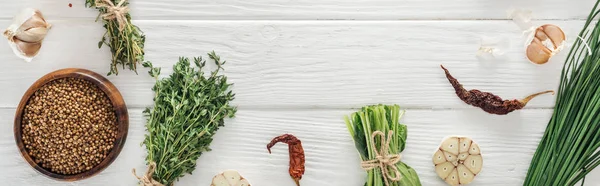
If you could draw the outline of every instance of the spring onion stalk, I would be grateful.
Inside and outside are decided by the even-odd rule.
[[[531,162],[524,184],[526,186],[558,185],[563,186],[574,185],[580,181],[585,182],[584,177],[600,164],[600,153],[598,149],[600,145],[600,38],[600,25],[596,20],[600,12],[598,8],[599,0],[594,6],[582,30],[579,34],[580,39],[575,41],[563,67],[554,111],[548,125]]]
[[[375,159],[375,149],[370,146],[373,132],[380,131],[386,134],[391,130],[394,134],[391,136],[387,136],[387,138],[392,138],[388,149],[388,154],[399,154],[404,150],[407,137],[407,129],[406,125],[400,124],[399,121],[402,116],[403,112],[401,114],[399,105],[374,105],[364,107],[359,111],[345,117],[345,121],[347,125],[349,132],[353,139],[362,161],[366,161]],[[389,186],[420,186],[421,184],[416,171],[401,161],[395,165],[401,174],[401,181],[391,182]],[[367,171],[367,180],[364,186],[384,186],[385,184],[381,169],[377,168]],[[379,148],[382,143],[377,137],[375,146]],[[394,172],[390,167],[386,167],[390,172]]]

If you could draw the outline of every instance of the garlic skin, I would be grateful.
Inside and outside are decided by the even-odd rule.
[[[42,13],[38,10],[30,8],[26,8],[16,15],[13,19],[12,23],[4,32],[4,36],[7,37],[9,45],[17,56],[23,59],[27,62],[30,62],[37,54],[41,48],[41,44],[51,26],[43,17]]]
[[[435,167],[435,173],[449,185],[465,185],[471,183],[478,174],[480,173],[483,166],[483,160],[479,146],[471,138],[458,136],[445,137],[440,146],[436,151],[432,159]]]
[[[212,181],[211,186],[251,186],[249,182],[236,171],[234,170],[227,170],[215,176],[214,176]]]

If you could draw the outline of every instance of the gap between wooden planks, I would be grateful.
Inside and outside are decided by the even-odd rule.
[[[591,0],[579,0],[575,2],[566,0],[504,0],[500,1],[458,0],[453,1],[441,0],[319,0],[255,0],[251,1],[229,0],[212,0],[208,1],[186,0],[172,0],[168,1],[160,0],[130,0],[131,4],[129,7],[134,19],[145,20],[168,20],[172,19],[199,20],[474,20],[507,19],[507,10],[511,8],[522,8],[532,10],[536,19],[556,19],[560,20],[575,19],[586,19],[589,12],[595,1]],[[39,8],[50,19],[90,18],[94,19],[99,13],[95,10],[84,7],[85,0],[57,0],[53,1],[41,0],[21,0],[3,4],[0,8],[0,19],[10,19],[21,9],[28,7]],[[69,7],[70,2],[73,6]]]
[[[224,67],[237,95],[235,102],[241,108],[280,108],[284,109],[307,108],[331,109],[336,108],[357,108],[366,104],[387,103],[398,103],[407,108],[434,109],[454,109],[473,108],[459,101],[438,65],[443,64],[469,89],[473,88],[495,93],[506,99],[522,98],[532,93],[557,88],[561,68],[567,51],[562,52],[545,65],[533,65],[524,56],[524,45],[521,33],[512,21],[290,21],[135,21],[147,33],[146,59],[163,68],[163,76],[168,75],[179,56],[196,57],[215,49],[227,63]],[[43,45],[39,55],[32,63],[26,63],[14,56],[7,44],[0,44],[0,87],[5,87],[0,94],[0,108],[15,108],[25,90],[37,79],[45,74],[58,69],[72,67],[89,69],[102,74],[107,73],[111,55],[107,48],[98,49],[97,44],[104,31],[101,25],[92,21],[50,20],[54,25]],[[120,90],[130,108],[140,108],[151,105],[153,81],[142,67],[137,74],[122,69],[121,75],[108,77]],[[505,61],[481,62],[474,58],[482,36],[498,37],[507,43]],[[544,21],[562,26],[572,42],[584,21]],[[543,95],[531,101],[526,108],[552,108],[555,96]],[[9,21],[0,21],[0,27],[8,25]]]
[[[214,175],[225,169],[237,169],[255,185],[273,186],[294,184],[287,172],[288,160],[287,147],[283,145],[274,146],[273,154],[269,155],[265,146],[272,137],[285,133],[293,133],[302,140],[307,155],[306,172],[301,184],[315,186],[325,185],[332,186],[363,185],[365,173],[360,169],[357,153],[342,118],[356,110],[280,111],[252,111],[240,109],[235,119],[226,120],[225,126],[218,131],[211,146],[213,151],[204,153],[200,159],[193,175],[187,175],[175,185],[188,186],[208,184]],[[403,161],[414,168],[420,176],[423,185],[445,185],[435,174],[431,159],[432,155],[443,137],[450,135],[463,135],[470,136],[480,144],[484,157],[484,169],[471,185],[499,186],[520,185],[524,178],[530,161],[550,117],[552,110],[541,109],[539,110],[523,110],[507,116],[490,115],[478,110],[449,110],[441,111],[419,110],[408,110],[402,122],[408,126],[408,138],[407,147],[403,154]],[[141,115],[142,109],[130,109],[130,128],[128,138],[123,150],[115,162],[100,174],[87,180],[71,183],[71,185],[84,185],[88,186],[101,185],[135,185],[136,180],[131,173],[131,168],[136,168],[139,174],[144,171],[145,148],[139,145],[144,140],[145,128],[145,118]],[[38,174],[21,158],[13,139],[12,130],[0,130],[0,174],[4,183],[10,185],[63,185],[64,182],[53,181]],[[14,109],[0,109],[0,121],[7,129],[12,127]],[[593,185],[600,182],[597,169],[588,176],[586,183]]]

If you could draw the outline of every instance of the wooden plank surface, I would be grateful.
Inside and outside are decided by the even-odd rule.
[[[459,101],[438,66],[443,63],[465,86],[495,93],[507,99],[520,98],[538,91],[556,88],[566,52],[560,54],[544,65],[533,65],[524,58],[523,33],[505,16],[509,8],[522,8],[532,10],[536,25],[551,23],[561,26],[567,34],[569,44],[573,42],[593,4],[594,0],[510,0],[498,1],[464,0],[259,0],[252,1],[232,0],[132,0],[130,6],[134,21],[147,34],[146,59],[163,68],[163,75],[168,75],[179,56],[195,57],[215,49],[228,62],[225,73],[235,85],[233,89],[238,95],[234,103],[240,108],[237,117],[226,121],[226,126],[218,132],[212,145],[214,151],[206,153],[199,159],[196,171],[180,180],[178,186],[207,185],[215,174],[226,169],[237,169],[255,185],[273,186],[294,185],[287,172],[288,155],[284,145],[275,146],[273,155],[268,154],[264,146],[272,137],[285,133],[294,133],[302,140],[307,154],[307,170],[302,182],[304,186],[345,186],[362,185],[365,176],[359,165],[359,158],[341,118],[364,105],[380,103],[397,103],[408,110],[404,121],[409,127],[409,138],[403,161],[415,168],[425,186],[445,185],[434,173],[431,157],[442,138],[448,135],[469,135],[480,144],[484,155],[484,169],[472,185],[498,186],[521,185],[538,142],[550,117],[555,96],[546,95],[535,99],[523,110],[504,116],[490,115]],[[99,12],[84,7],[84,0],[20,0],[0,5],[0,28],[6,28],[17,11],[26,7],[40,8],[53,26],[38,57],[32,63],[26,63],[14,56],[7,45],[0,43],[0,114],[0,180],[7,185],[118,185],[134,185],[138,183],[130,171],[135,167],[140,175],[144,170],[145,148],[140,146],[145,130],[141,109],[153,103],[151,88],[155,81],[145,74],[145,69],[139,69],[140,75],[125,71],[121,75],[108,77],[120,90],[130,109],[130,128],[127,142],[119,158],[101,174],[83,181],[67,183],[50,180],[35,172],[19,155],[12,134],[14,110],[22,95],[36,79],[54,70],[72,67],[89,69],[104,74],[108,71],[110,53],[106,48],[98,49],[96,45],[104,31],[100,23],[93,22]],[[483,37],[493,37],[506,45],[503,60],[481,62],[474,57]],[[596,170],[587,177],[586,186],[600,186],[600,171]]]
[[[286,111],[241,109],[235,118],[227,121],[226,126],[219,130],[212,145],[213,151],[203,154],[198,161],[198,166],[193,175],[187,175],[176,184],[180,186],[207,185],[215,174],[224,169],[237,169],[255,185],[273,186],[278,185],[294,185],[287,172],[288,157],[286,145],[276,145],[273,150],[273,154],[269,155],[265,147],[272,137],[285,133],[293,133],[302,140],[307,155],[306,172],[301,183],[308,186],[328,185],[332,186],[353,185],[361,185],[365,178],[364,172],[360,169],[358,155],[342,119],[344,115],[350,114],[354,110],[322,110]],[[507,116],[495,116],[483,113],[478,110],[444,110],[440,111],[420,110],[408,110],[403,121],[409,127],[407,147],[403,154],[403,161],[414,168],[419,174],[423,184],[427,186],[445,185],[435,174],[431,160],[433,153],[442,138],[448,135],[463,135],[472,137],[481,147],[484,158],[484,169],[471,185],[499,186],[518,185],[522,183],[532,155],[550,117],[551,111],[543,109],[521,111],[516,114]],[[144,171],[145,148],[139,145],[143,139],[144,130],[141,109],[130,109],[130,132],[123,150],[115,162],[99,175],[83,181],[70,183],[69,185],[99,186],[104,185],[135,185],[136,180],[131,173],[131,168],[136,168],[139,174]],[[31,185],[64,185],[64,183],[50,180],[36,173],[20,156],[13,139],[12,130],[0,130],[0,137],[0,172],[5,183],[27,183]],[[14,109],[1,109],[0,114],[0,121],[7,128],[12,127]],[[587,178],[586,185],[597,185],[600,181],[597,170]]]
[[[153,20],[175,19],[180,20],[305,20],[426,20],[444,20],[507,19],[506,11],[511,8],[522,8],[532,10],[536,19],[585,19],[596,1],[590,0],[567,1],[563,0],[427,0],[323,0],[316,1],[312,0],[256,0],[252,1],[236,0],[207,0],[203,1],[189,0],[146,0],[140,1],[132,0],[130,6],[134,19]],[[55,0],[51,1],[43,0],[20,0],[4,4],[0,8],[0,18],[4,19],[12,17],[19,10],[26,7],[40,8],[50,18],[93,18],[97,16],[97,12],[84,7],[84,0]],[[69,2],[74,7],[68,7]]]
[[[237,94],[236,104],[244,108],[356,108],[366,104],[387,103],[401,103],[408,108],[471,108],[457,98],[438,65],[443,64],[469,89],[473,88],[493,92],[507,99],[521,98],[538,91],[556,89],[565,51],[545,65],[534,65],[525,59],[522,34],[511,21],[376,21],[370,22],[338,21],[139,21],[137,23],[147,33],[146,58],[162,68],[167,75],[179,56],[195,57],[215,49],[228,63],[225,72],[234,83]],[[103,31],[101,25],[88,21],[52,21],[54,25],[38,57],[32,63],[26,63],[14,56],[6,44],[0,45],[0,87],[13,87],[5,90],[0,98],[0,107],[14,108],[30,84],[43,75],[57,69],[71,67],[86,68],[103,74],[108,72],[110,56],[108,49],[97,50],[97,42]],[[108,77],[121,91],[130,107],[141,107],[151,105],[153,79],[147,76],[144,69],[140,69],[140,75],[125,71],[117,77]],[[503,61],[478,61],[475,56],[482,36],[499,37],[508,43]],[[572,42],[583,21],[551,21],[546,23],[552,23],[562,26]],[[530,102],[529,108],[549,108],[553,106],[554,96],[544,95]],[[7,25],[7,21],[0,21],[0,27]]]

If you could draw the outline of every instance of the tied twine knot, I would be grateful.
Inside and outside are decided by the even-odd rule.
[[[148,167],[148,169],[145,174],[141,177],[138,177],[136,173],[136,171],[134,168],[132,171],[134,175],[140,182],[142,186],[165,186],[152,178],[153,173],[154,173],[156,167],[156,163],[155,162],[151,162]]]
[[[367,171],[377,168],[381,169],[383,176],[385,185],[389,186],[391,180],[393,182],[401,180],[401,175],[398,169],[395,165],[401,160],[401,154],[396,154],[392,155],[388,154],[388,150],[392,137],[393,131],[389,130],[387,138],[383,132],[377,131],[373,132],[371,137],[372,139],[370,145],[373,150],[374,148],[375,155],[375,159],[361,162],[361,167]],[[380,138],[381,144],[379,150],[376,146],[375,140],[378,135]],[[387,167],[391,167],[393,173],[393,177]]]
[[[122,0],[115,6],[113,2],[110,0],[96,0],[95,3],[97,8],[106,8],[106,13],[105,13],[101,15],[103,19],[108,20],[116,20],[118,24],[119,28],[118,26],[119,31],[121,31],[125,28],[127,21],[126,14],[128,13],[129,9],[128,7],[122,5],[128,0]]]

